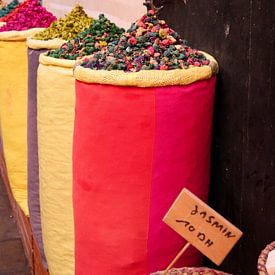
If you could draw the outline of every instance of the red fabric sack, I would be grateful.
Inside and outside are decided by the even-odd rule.
[[[187,85],[179,85],[159,87],[141,87],[106,85],[76,81],[76,108],[73,150],[73,194],[75,229],[75,252],[76,274],[147,274],[165,269],[186,242],[179,235],[162,222],[162,219],[182,189],[186,187],[197,196],[206,201],[208,195],[212,117],[216,76],[205,79],[196,81]],[[196,249],[190,248],[177,262],[176,267],[189,266],[197,266],[201,264],[202,256]]]

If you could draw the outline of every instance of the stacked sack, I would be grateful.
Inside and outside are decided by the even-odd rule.
[[[76,108],[73,148],[73,203],[75,223],[75,234],[76,274],[84,274],[88,271],[94,274],[146,274],[165,269],[184,245],[185,241],[162,222],[164,216],[182,189],[186,187],[203,200],[207,199],[209,179],[210,148],[215,79],[217,64],[213,57],[190,47],[164,21],[157,18],[153,11],[149,11],[123,34],[117,43],[111,44],[83,60],[74,70],[76,81]],[[197,266],[201,264],[202,257],[200,253],[191,247],[176,263],[180,266]],[[101,257],[89,257],[96,254]]]
[[[4,152],[11,189],[14,197],[25,214],[29,215],[27,203],[27,139],[26,135],[27,127],[27,57],[26,53],[27,49],[25,41],[30,36],[42,30],[50,25],[56,18],[35,0],[27,0],[18,5],[15,9],[4,18],[8,19],[5,25],[0,28],[0,99],[0,114],[1,132]]]
[[[94,19],[91,25],[85,30],[73,38],[56,50],[41,54],[39,58],[39,65],[37,75],[37,117],[39,169],[40,200],[42,232],[44,247],[49,270],[51,274],[74,274],[75,266],[74,235],[74,227],[72,201],[72,144],[74,117],[75,95],[75,80],[73,76],[73,68],[77,59],[88,52],[93,53],[97,48],[97,42],[101,49],[107,45],[106,41],[110,40],[114,41],[118,39],[123,30],[119,28],[102,15],[98,19]],[[73,57],[68,56],[51,55],[61,52],[64,48],[69,49],[70,53]],[[74,45],[78,47],[75,51],[71,51]],[[95,40],[90,42],[90,45],[87,40]]]
[[[50,26],[42,31],[27,39],[28,53],[28,139],[28,205],[30,212],[30,221],[35,239],[37,242],[44,265],[46,267],[46,262],[42,239],[39,188],[39,180],[38,157],[37,132],[37,71],[39,63],[39,55],[48,50],[58,48],[69,39],[77,35],[77,34],[90,26],[92,19],[88,16],[80,5],[76,5],[65,18],[61,18],[56,21],[52,22]]]

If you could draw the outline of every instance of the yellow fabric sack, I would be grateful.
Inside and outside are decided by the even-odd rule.
[[[72,198],[72,148],[74,117],[75,95],[75,80],[73,76],[73,68],[75,61],[56,59],[40,53],[37,83],[37,112],[38,134],[39,177],[40,185],[40,200],[42,232],[45,253],[49,269],[50,275],[70,275],[74,274],[74,228]]]
[[[24,213],[28,216],[27,195],[27,138],[26,134],[27,118],[27,49],[25,41],[28,36],[43,30],[41,29],[32,29],[28,31],[18,31],[4,32],[0,33],[0,119],[3,148],[10,185],[14,197]]]

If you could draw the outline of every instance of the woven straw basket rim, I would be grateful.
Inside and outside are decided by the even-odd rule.
[[[185,267],[183,268],[174,268],[166,272],[165,271],[161,271],[156,273],[150,274],[153,275],[231,275],[231,274],[220,271],[217,270],[204,267]]]
[[[261,253],[258,259],[258,269],[259,275],[268,275],[266,267],[267,257],[268,259],[268,254],[273,250],[275,250],[275,241],[273,241],[264,248]]]

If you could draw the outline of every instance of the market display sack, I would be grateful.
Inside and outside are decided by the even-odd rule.
[[[46,262],[44,252],[42,237],[40,210],[39,185],[38,153],[37,134],[37,71],[39,63],[39,55],[48,50],[57,49],[67,41],[63,39],[70,39],[74,35],[88,27],[91,23],[91,20],[80,5],[76,5],[72,10],[65,18],[61,18],[51,24],[50,27],[36,34],[32,37],[27,39],[28,53],[28,132],[27,140],[28,146],[28,174],[27,178],[28,200],[28,204],[30,215],[30,221],[33,233],[38,245],[44,266],[46,267]],[[70,24],[69,28],[66,26]]]
[[[83,53],[93,52],[106,46],[108,40],[114,41],[117,40],[122,30],[112,23],[104,16],[100,14],[99,19],[95,19],[90,26],[76,37],[64,44],[58,49],[40,55],[40,62],[38,70],[37,102],[38,142],[40,196],[42,234],[45,252],[50,274],[74,274],[74,227],[72,203],[72,144],[75,100],[75,80],[73,76],[73,67],[76,63],[75,59],[82,57]],[[104,33],[103,37],[95,34],[100,30]],[[66,50],[66,56],[62,55]]]
[[[27,55],[26,38],[41,29],[32,29],[25,31],[12,31],[0,33],[0,115],[1,131],[3,147],[9,180],[14,198],[27,216],[29,212],[27,205],[27,155],[27,140],[26,136],[27,118]]]
[[[3,147],[9,180],[14,198],[27,216],[29,215],[27,203],[27,109],[27,75],[28,71],[27,64],[27,52],[26,39],[31,36],[49,26],[56,18],[44,8],[35,0],[27,0],[18,5],[7,23],[0,28],[0,76],[0,116]]]
[[[38,245],[44,266],[46,266],[46,262],[44,254],[41,229],[40,207],[39,190],[38,150],[37,137],[37,99],[36,95],[37,87],[37,71],[39,63],[39,55],[47,50],[43,47],[40,49],[32,49],[32,44],[27,42],[28,50],[28,87],[27,110],[27,180],[28,202],[29,215],[33,233]]]
[[[73,148],[73,202],[75,225],[75,252],[76,274],[147,274],[165,269],[184,245],[185,241],[177,234],[163,223],[162,219],[184,186],[206,202],[208,193],[213,104],[217,64],[213,57],[186,46],[177,33],[170,29],[163,20],[157,20],[153,11],[149,11],[126,32],[121,37],[117,45],[109,45],[106,51],[99,52],[84,60],[74,71],[76,79],[76,109]],[[197,266],[201,264],[202,255],[192,247],[177,262],[177,266]]]
[[[73,67],[76,61],[54,59],[41,54],[39,64],[37,76],[37,121],[39,177],[40,199],[42,234],[45,253],[50,274],[74,274],[74,232],[72,202],[72,167],[71,160],[75,97],[74,86]]]

